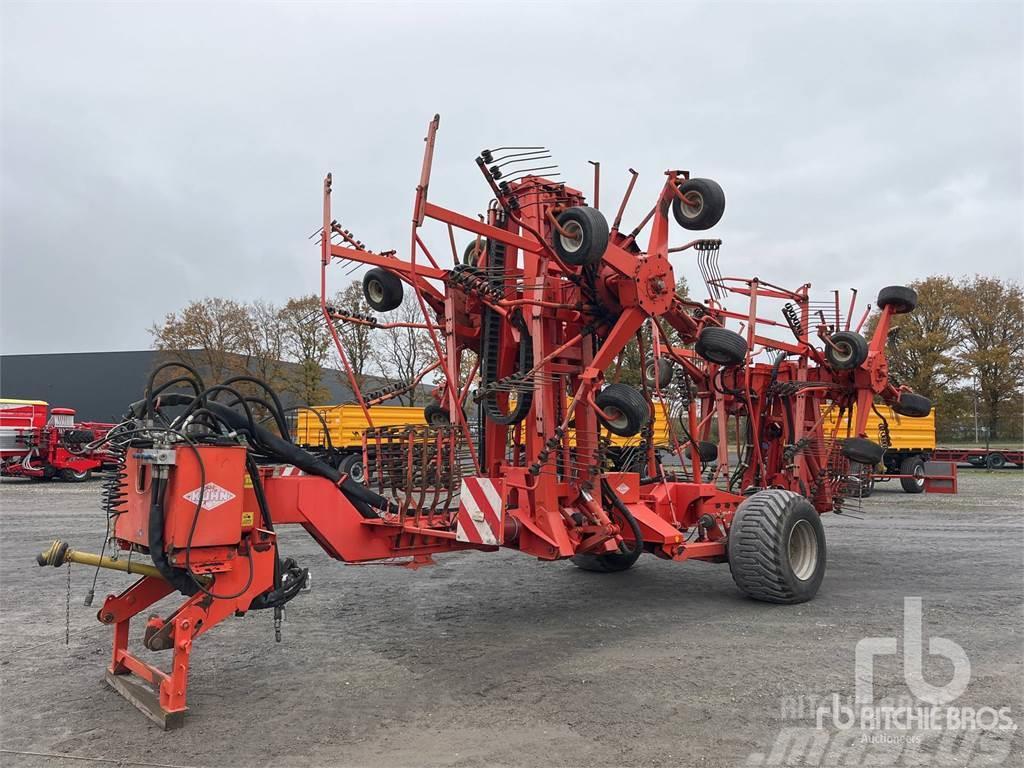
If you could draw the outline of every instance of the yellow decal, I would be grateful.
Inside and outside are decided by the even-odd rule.
[[[243,527],[252,527],[254,523],[254,512],[243,512],[242,514],[241,523]]]

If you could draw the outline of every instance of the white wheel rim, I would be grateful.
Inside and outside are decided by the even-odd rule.
[[[367,282],[367,292],[371,300],[376,303],[382,303],[384,296],[384,292],[382,284],[376,280],[372,280]]]
[[[618,429],[625,429],[628,425],[628,420],[623,412],[614,407],[608,407],[603,409],[607,422],[609,426]]]
[[[363,483],[364,479],[364,465],[360,462],[353,465],[349,471],[349,475],[351,479],[358,483]]]
[[[803,582],[810,579],[815,571],[818,557],[818,544],[814,529],[807,520],[797,520],[790,532],[788,546],[788,554],[790,565],[795,577]]]
[[[680,201],[680,208],[684,216],[688,218],[696,218],[701,212],[703,208],[703,197],[699,192],[691,191],[684,194],[684,199]]]
[[[925,468],[921,465],[917,465],[915,468],[913,473],[915,482],[918,487],[924,487],[925,481]]]
[[[583,244],[583,231],[581,226],[576,221],[570,221],[561,225],[563,230],[570,235],[568,238],[565,234],[559,233],[559,238],[563,249],[569,253],[574,253],[581,249]]]
[[[853,346],[846,342],[838,342],[832,349],[833,357],[836,362],[845,363],[852,359],[853,355]]]

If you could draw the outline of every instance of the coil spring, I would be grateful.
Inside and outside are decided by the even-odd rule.
[[[111,518],[124,512],[127,496],[126,486],[128,475],[126,468],[127,443],[118,443],[113,441],[109,444],[108,451],[113,458],[113,469],[108,472],[103,482],[101,497],[102,508],[108,517]]]
[[[399,381],[376,390],[372,391],[363,395],[364,402],[377,400],[386,396],[391,395],[409,386],[406,382]]]
[[[803,331],[802,323],[798,312],[792,303],[787,303],[782,309],[782,313],[785,319],[795,336],[802,337]]]
[[[477,268],[464,265],[459,265],[449,273],[447,280],[448,284],[459,286],[466,292],[498,299],[503,297],[503,288],[499,283],[492,284]]]
[[[878,430],[879,444],[882,448],[887,449],[891,447],[891,436],[888,423],[884,419],[879,422]]]

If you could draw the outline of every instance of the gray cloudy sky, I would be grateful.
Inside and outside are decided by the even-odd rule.
[[[150,346],[146,328],[166,314],[203,295],[280,301],[318,288],[318,250],[306,237],[318,226],[322,174],[335,172],[335,214],[372,249],[405,248],[426,123],[435,112],[442,113],[431,199],[470,214],[482,210],[489,196],[472,160],[483,146],[540,143],[551,147],[567,181],[590,190],[590,159],[602,161],[604,209],[614,211],[631,165],[642,173],[627,220],[640,218],[671,166],[719,180],[729,204],[715,235],[723,238],[722,271],[795,285],[810,280],[816,288],[857,287],[872,299],[879,287],[934,273],[980,272],[1019,279],[1024,269],[1022,111],[1024,17],[1021,3],[719,4],[456,4],[102,5],[4,2],[2,13],[2,303],[0,347],[4,353],[136,349]],[[700,277],[686,252],[674,262],[696,288]]]

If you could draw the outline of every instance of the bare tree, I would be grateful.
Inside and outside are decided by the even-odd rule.
[[[168,313],[161,325],[153,325],[149,331],[153,338],[154,347],[163,353],[162,358],[180,361],[200,370],[203,376],[213,381],[220,381],[238,370],[236,352],[242,346],[241,339],[246,332],[247,314],[244,305],[228,299],[209,298],[192,302],[179,313]]]
[[[383,377],[404,383],[411,382],[421,370],[436,359],[436,352],[428,332],[422,328],[402,327],[381,329],[374,332],[380,335],[380,343],[375,343],[370,347],[374,362]],[[398,308],[387,314],[385,322],[415,324],[424,323],[422,312],[414,294],[406,292],[403,302]],[[422,400],[416,388],[398,398],[400,402],[410,406],[418,404]]]
[[[242,356],[241,367],[251,375],[261,379],[277,390],[284,389],[287,385],[286,368],[283,362],[284,351],[283,330],[279,309],[273,305],[259,300],[245,306],[246,321],[240,336],[237,352]]]
[[[343,344],[346,356],[360,390],[364,389],[372,368],[377,365],[377,355],[374,345],[382,345],[384,338],[382,330],[377,330],[366,324],[353,322],[337,321],[335,325]],[[361,281],[354,281],[335,296],[335,306],[339,312],[351,316],[368,316],[373,313],[365,300]],[[346,387],[351,386],[341,363],[338,359],[336,367],[340,370],[339,379]]]
[[[333,343],[321,309],[319,296],[308,295],[298,298],[290,299],[280,311],[279,316],[283,334],[283,348],[286,358],[295,365],[289,376],[289,388],[300,403],[310,405],[323,403],[330,395],[323,383],[324,367],[332,359]]]

